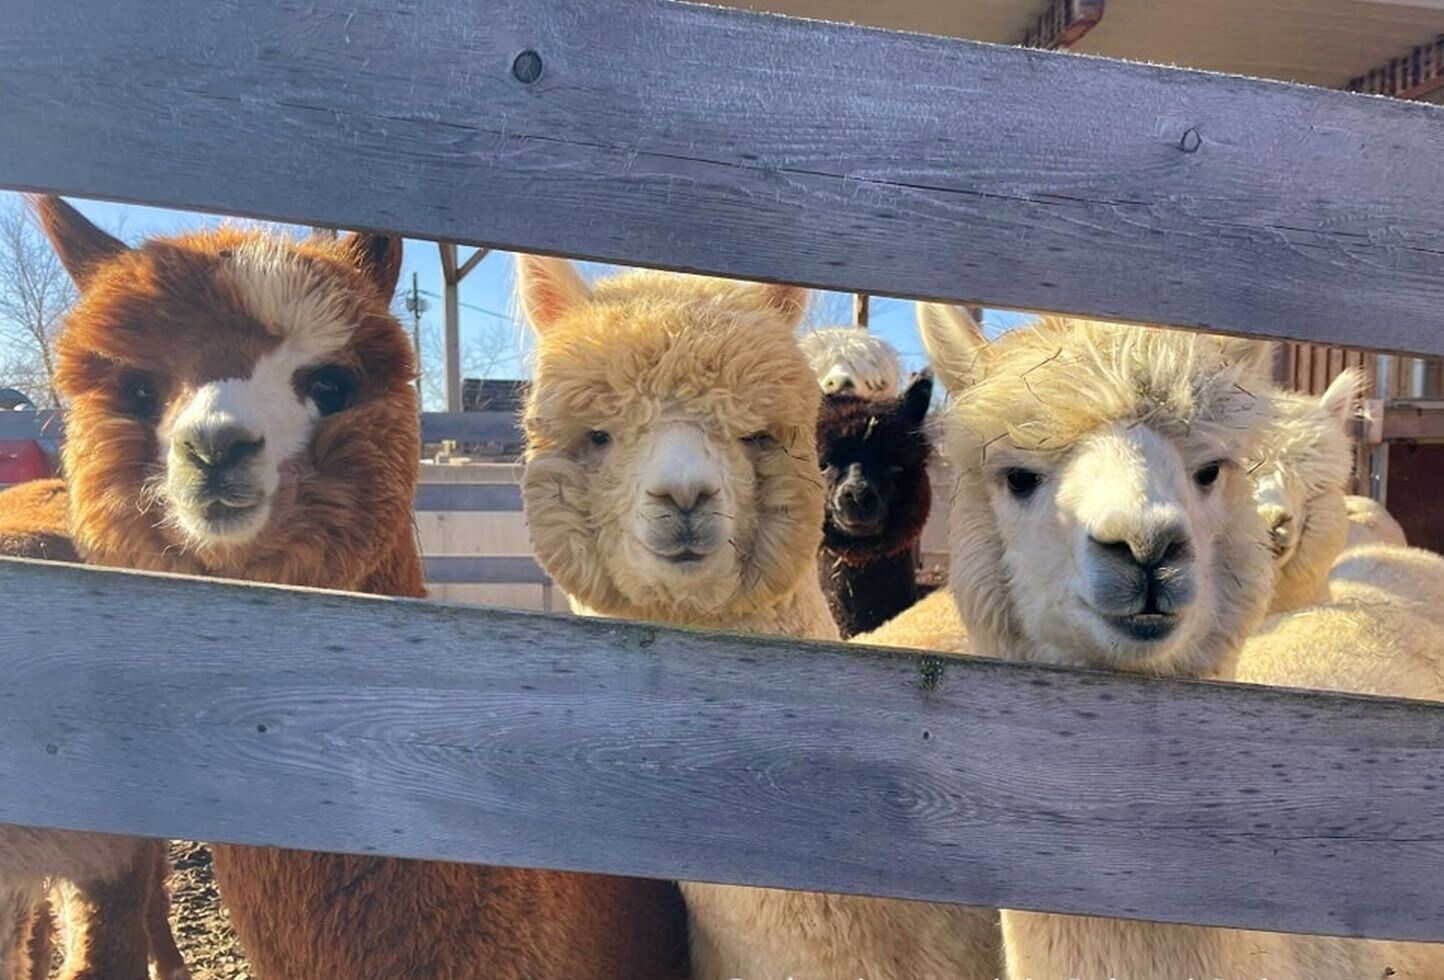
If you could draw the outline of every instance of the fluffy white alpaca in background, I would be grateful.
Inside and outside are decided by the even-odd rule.
[[[958,479],[952,509],[950,582],[975,652],[991,656],[1182,677],[1228,678],[1245,639],[1263,619],[1274,573],[1268,539],[1243,462],[1258,456],[1273,415],[1267,345],[1127,326],[1054,319],[987,344],[975,333],[933,316],[924,325],[934,367],[954,397],[945,422],[946,447]],[[1001,912],[1008,975],[1017,980],[1204,977],[1345,980],[1364,977],[1436,978],[1444,975],[1444,947],[1291,935],[1008,910]]]
[[[896,399],[901,392],[901,366],[896,350],[883,339],[860,327],[826,327],[804,334],[800,341],[800,346],[823,391],[828,394],[849,394],[866,399]]]

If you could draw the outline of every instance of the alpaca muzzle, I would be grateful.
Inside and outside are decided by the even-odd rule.
[[[268,496],[259,475],[266,440],[235,422],[191,427],[173,438],[167,466],[167,491],[176,520],[190,535],[203,541],[227,542],[254,532],[264,520]]]
[[[1180,529],[1167,529],[1135,540],[1101,540],[1090,536],[1087,547],[1089,605],[1113,630],[1134,641],[1147,643],[1164,639],[1172,633],[1196,596],[1193,549],[1187,535]]]

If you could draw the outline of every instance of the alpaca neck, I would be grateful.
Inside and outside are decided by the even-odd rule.
[[[823,546],[819,558],[819,575],[822,589],[843,638],[874,630],[916,603],[918,594],[912,550],[910,546],[895,553],[853,565],[841,554]]]
[[[413,528],[409,525],[399,529],[391,546],[355,590],[365,593],[390,596],[426,598],[425,571],[417,540]]]

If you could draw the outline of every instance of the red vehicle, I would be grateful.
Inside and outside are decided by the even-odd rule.
[[[0,388],[0,487],[50,477],[54,471],[45,443],[40,416],[35,407],[24,395],[14,389]]]

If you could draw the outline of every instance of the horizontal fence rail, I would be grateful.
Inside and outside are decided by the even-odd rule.
[[[895,295],[960,300],[1429,354],[1444,354],[1444,182],[1419,162],[1444,156],[1444,108],[1283,84],[650,0],[440,0],[357,0],[343,6],[255,0],[178,4],[165,0],[11,0],[0,36],[0,185],[325,225],[392,230],[420,237]]]
[[[1444,794],[1444,706],[1130,677],[661,628],[6,560],[0,561],[0,785],[0,821],[123,833],[803,888],[1285,930],[1444,940]]]

